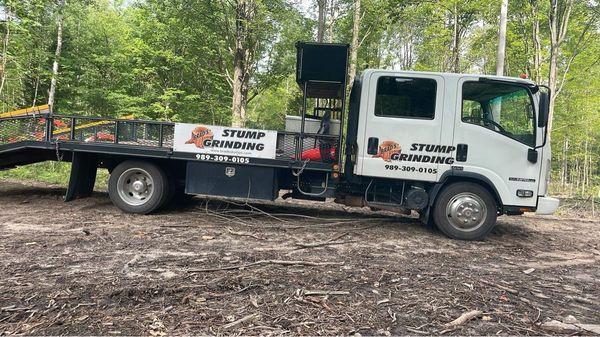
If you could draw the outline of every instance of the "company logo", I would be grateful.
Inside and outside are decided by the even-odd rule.
[[[226,167],[225,172],[225,174],[226,176],[231,178],[231,177],[235,176],[236,172],[236,171],[235,167]]]
[[[184,144],[193,144],[198,148],[204,148],[204,142],[207,140],[212,140],[214,135],[212,131],[208,128],[203,126],[197,126],[193,131],[192,129],[191,138]]]
[[[375,158],[382,158],[384,161],[389,162],[393,159],[391,158],[397,156],[401,153],[401,147],[397,142],[391,141],[385,141],[380,144],[380,145],[378,149],[378,153],[372,157]]]
[[[411,144],[410,148],[404,153],[402,153],[402,147],[396,142],[388,140],[383,142],[382,142],[378,149],[378,153],[372,157],[375,158],[380,158],[387,162],[396,161],[441,164],[452,165],[454,162],[454,158],[452,154],[456,149],[454,146],[448,145],[426,144],[416,143]]]

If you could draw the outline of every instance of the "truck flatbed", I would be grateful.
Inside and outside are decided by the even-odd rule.
[[[301,133],[279,131],[276,156],[274,159],[262,158],[223,156],[199,156],[193,153],[173,151],[173,135],[175,123],[155,121],[41,114],[33,115],[0,118],[0,169],[12,168],[16,166],[49,160],[71,161],[74,152],[104,155],[191,161],[205,161],[279,168],[324,171],[331,171],[332,166],[330,162],[312,160],[307,162],[301,159],[301,152],[308,148],[317,141],[325,141],[332,144],[337,144],[339,137],[334,135]],[[304,139],[303,150],[299,148],[300,138]]]

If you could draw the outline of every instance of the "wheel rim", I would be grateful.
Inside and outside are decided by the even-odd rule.
[[[130,206],[139,206],[144,204],[149,201],[154,193],[154,182],[150,174],[145,170],[137,168],[131,168],[122,173],[119,178],[117,184],[118,193],[121,199]]]
[[[487,208],[482,198],[472,193],[464,192],[466,193],[461,193],[451,198],[446,207],[446,213],[450,224],[455,228],[461,231],[474,231],[483,225],[487,217]]]

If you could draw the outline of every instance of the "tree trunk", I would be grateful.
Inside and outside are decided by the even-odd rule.
[[[565,138],[563,147],[562,162],[561,186],[564,189],[567,182],[568,164],[567,156],[569,143],[568,138]]]
[[[453,18],[453,38],[452,53],[451,68],[451,72],[458,73],[460,69],[459,65],[460,61],[460,39],[459,24],[458,5],[455,1],[454,7]]]
[[[357,59],[359,44],[360,23],[361,19],[361,0],[355,0],[355,5],[354,20],[352,34],[352,39],[350,55],[349,84],[353,85],[356,74],[357,68]]]
[[[549,107],[548,130],[548,136],[550,137],[552,129],[554,109],[557,95],[557,84],[558,60],[561,50],[561,46],[565,39],[569,23],[569,19],[573,5],[573,0],[566,0],[559,12],[559,0],[551,0],[551,4],[549,16],[550,36],[551,40],[550,51],[551,52],[549,68],[548,86],[550,89],[551,95]]]
[[[317,0],[318,11],[317,42],[321,43],[324,39],[325,28],[326,24],[326,15],[327,0]]]
[[[499,34],[498,47],[497,52],[496,75],[500,76],[504,76],[505,51],[506,43],[507,18],[508,4],[508,0],[502,0],[500,15]]]
[[[48,103],[51,107],[52,110],[54,106],[56,92],[58,73],[59,75],[59,66],[62,49],[63,22],[64,19],[63,14],[64,8],[66,4],[66,0],[60,0],[58,9],[57,24],[57,34],[55,54],[52,70],[52,75],[49,93],[48,98]]]
[[[557,45],[552,41],[550,62],[549,71],[548,85],[551,95],[549,103],[548,129],[548,136],[552,135],[551,134],[553,122],[554,108],[556,100],[556,90],[557,70],[558,64],[557,66],[558,53],[559,49]]]
[[[11,14],[9,9],[5,8],[4,12],[5,12],[6,19],[5,24],[6,28],[3,40],[2,62],[0,71],[1,75],[0,84],[0,95],[2,95],[6,81],[7,76],[6,73],[6,68],[8,56],[8,49],[10,38],[10,34]]]
[[[586,189],[589,184],[589,178],[588,171],[589,173],[588,152],[588,144],[589,146],[588,133],[586,129],[586,137],[584,145],[584,153],[583,174],[583,185],[582,194],[585,194]]]
[[[256,5],[253,0],[237,0],[235,9],[236,15],[235,45],[234,58],[234,62],[232,104],[232,126],[237,127],[244,127],[246,119],[246,110],[248,99],[248,94],[250,73],[251,37],[252,31],[250,26],[254,17]]]
[[[534,69],[532,78],[536,83],[540,83],[541,79],[540,72],[541,74],[541,48],[540,27],[538,13],[538,7],[537,0],[531,0],[533,21],[532,28],[532,35],[534,44],[533,67]]]
[[[32,106],[35,106],[37,102],[38,93],[40,82],[40,78],[38,74],[34,82],[35,83],[34,88],[34,94],[32,102]]]
[[[574,173],[575,175],[573,179],[575,183],[575,191],[577,192],[579,191],[581,179],[580,178],[580,166],[579,159],[576,159],[575,164],[575,171]]]
[[[329,19],[327,25],[326,31],[327,41],[329,43],[333,43],[334,41],[334,26],[337,15],[336,12],[336,6],[337,8],[335,1],[337,0],[331,0],[330,4],[329,5]]]

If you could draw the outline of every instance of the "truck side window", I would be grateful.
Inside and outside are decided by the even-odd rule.
[[[532,147],[535,147],[535,117],[532,98],[530,92],[523,86],[506,83],[490,82],[479,82],[472,81],[463,83],[462,98],[462,122],[481,126],[502,134]]]
[[[432,79],[401,77],[383,76],[378,79],[375,106],[375,115],[382,117],[397,117],[404,118],[433,119],[435,114],[437,83]]]

